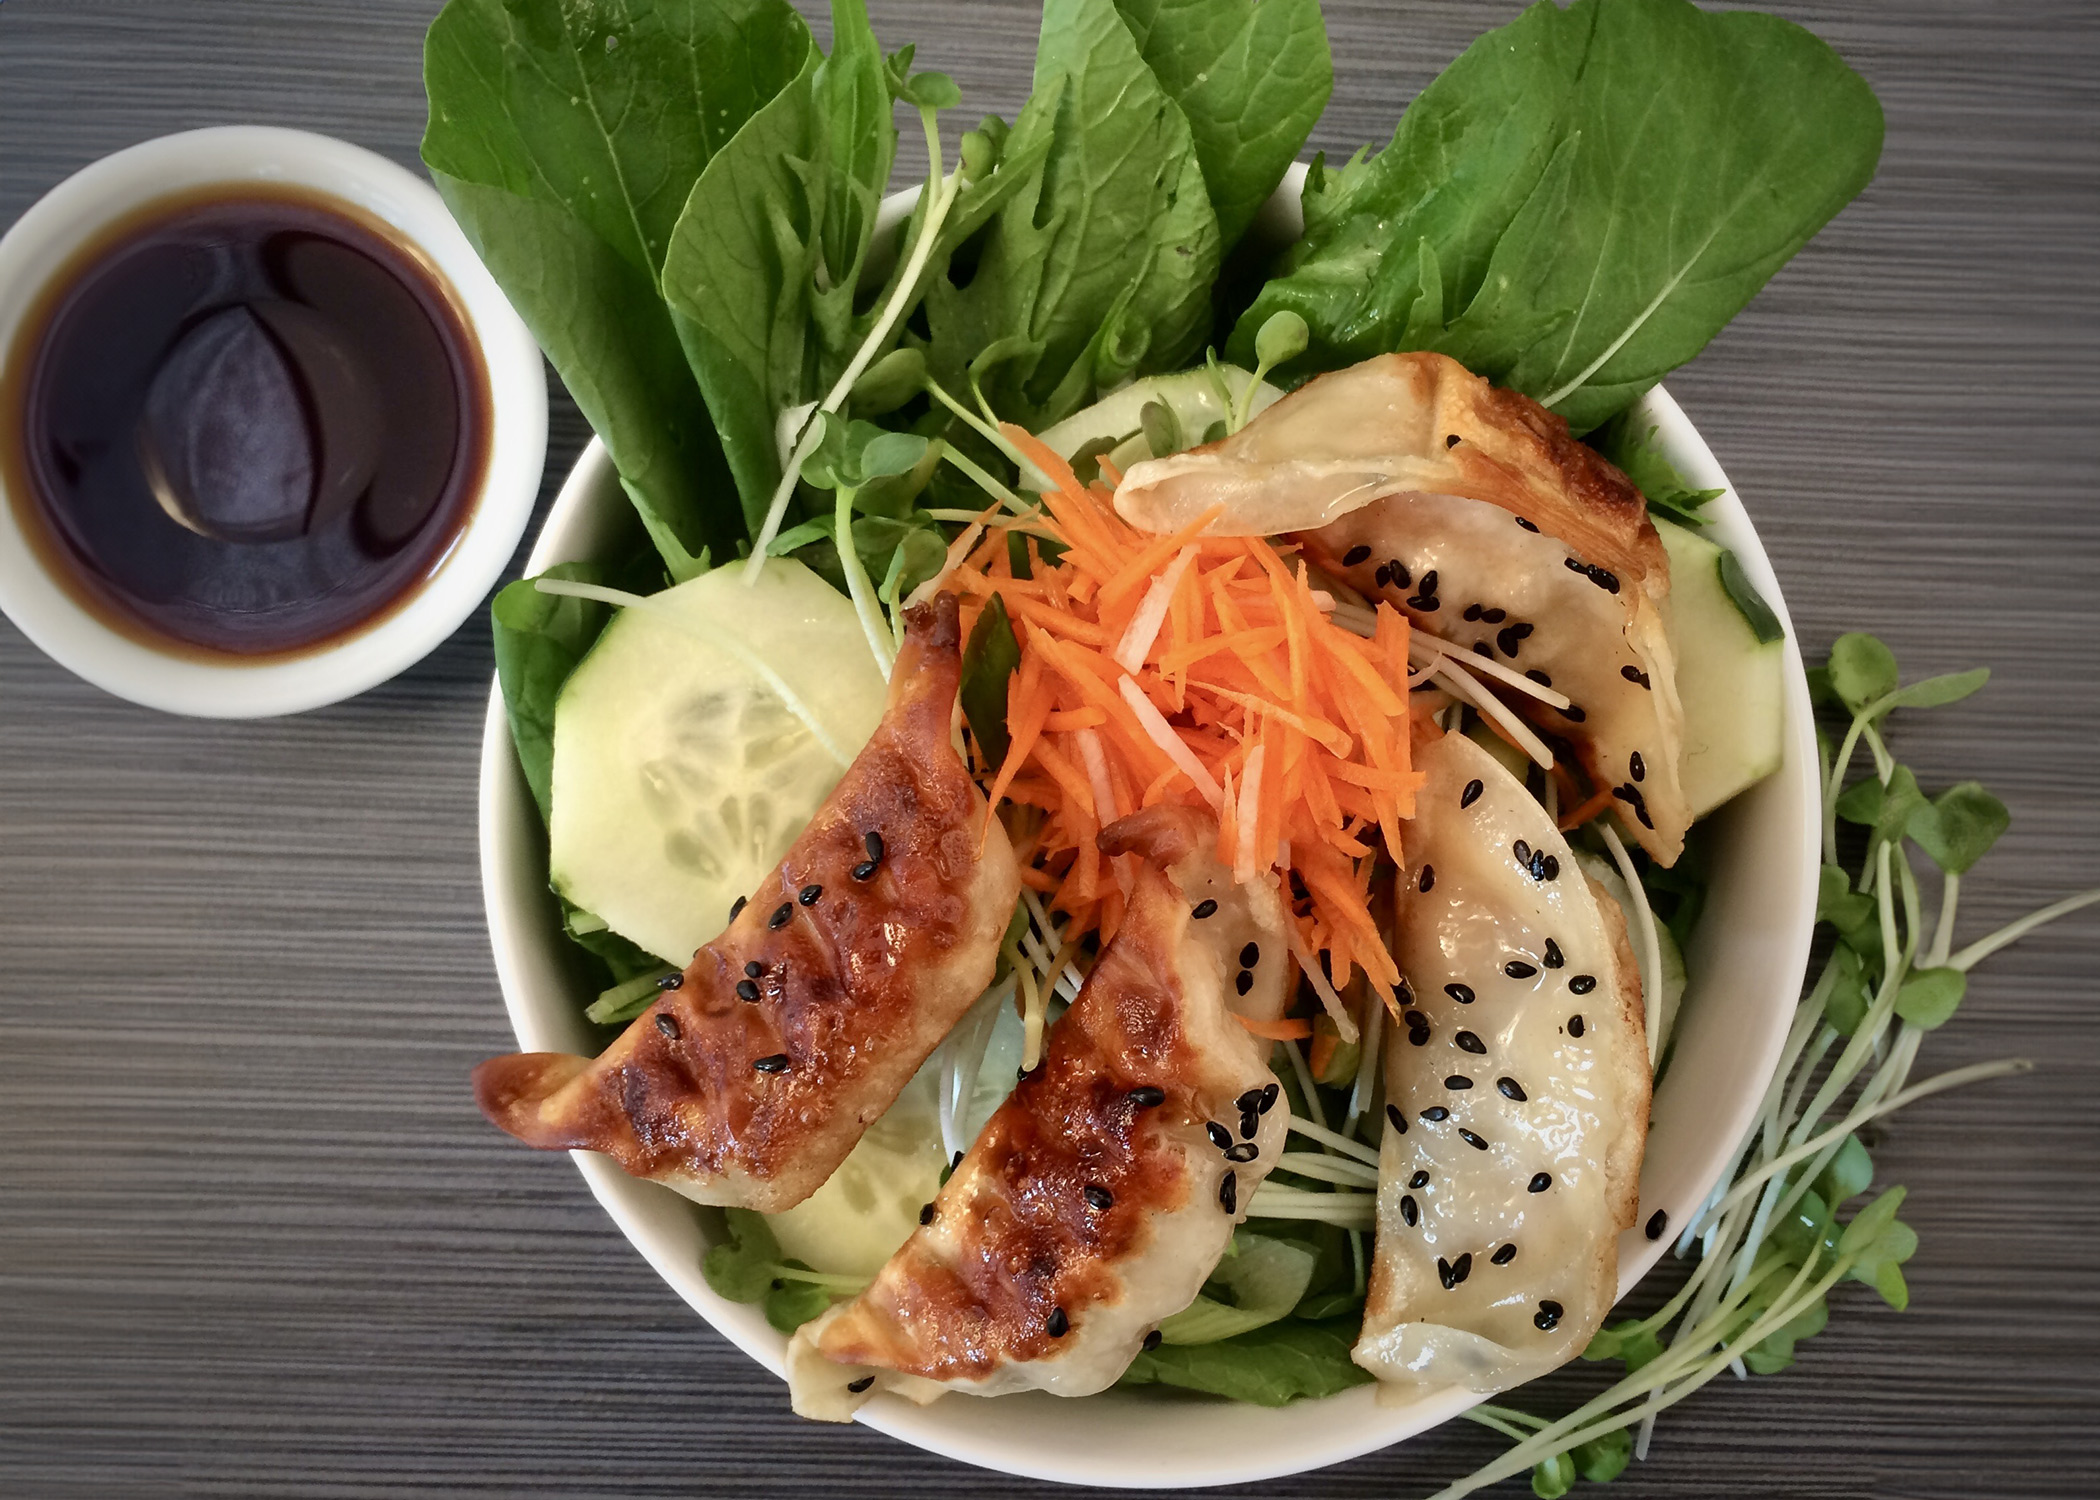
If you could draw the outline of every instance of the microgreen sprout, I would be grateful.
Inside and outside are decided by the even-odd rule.
[[[2100,889],[2069,896],[1956,951],[1951,945],[1961,881],[2008,825],[2004,807],[1977,783],[1965,782],[1930,800],[1888,752],[1881,730],[1893,710],[1952,704],[1983,686],[1987,672],[1951,674],[1901,686],[1893,652],[1870,636],[1848,634],[1811,678],[1819,706],[1838,711],[1845,726],[1835,754],[1821,735],[1825,855],[1817,918],[1835,939],[1823,968],[1801,1002],[1759,1112],[1721,1183],[1681,1231],[1677,1252],[1699,1257],[1684,1285],[1653,1315],[1606,1324],[1583,1353],[1589,1361],[1618,1361],[1626,1373],[1617,1383],[1560,1419],[1546,1419],[1501,1405],[1480,1405],[1465,1415],[1514,1443],[1500,1458],[1438,1493],[1434,1500],[1454,1500],[1529,1469],[1535,1494],[1552,1500],[1582,1480],[1608,1482],[1644,1451],[1656,1415],[1727,1370],[1768,1375],[1789,1365],[1797,1342],[1824,1329],[1828,1294],[1846,1280],[1865,1282],[1898,1311],[1909,1303],[1901,1266],[1916,1251],[1917,1235],[1897,1217],[1906,1190],[1889,1187],[1844,1220],[1840,1211],[1873,1182],[1873,1163],[1857,1132],[1869,1123],[1932,1093],[2029,1069],[2022,1058],[1981,1063],[1909,1083],[1923,1034],[1947,1021],[1966,993],[1966,973],[1975,963],[2037,927],[2100,900]],[[1941,871],[1941,901],[1929,922],[1909,851],[1915,844]],[[1857,877],[1838,861],[1841,822],[1866,831]],[[1850,768],[1864,744],[1873,759],[1871,775],[1850,782]]]

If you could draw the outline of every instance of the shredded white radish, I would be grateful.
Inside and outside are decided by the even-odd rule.
[[[1425,665],[1425,658],[1430,655],[1440,656],[1461,664],[1469,671],[1484,674],[1557,709],[1567,709],[1571,701],[1564,695],[1535,681],[1492,659],[1462,648],[1415,628],[1409,632],[1410,660],[1417,667]],[[1423,655],[1417,656],[1418,647]]]
[[[1359,1038],[1359,1031],[1313,954],[1308,951],[1295,919],[1286,913],[1284,928],[1287,943],[1302,972],[1312,986],[1344,1042],[1355,1043]]]
[[[1596,823],[1628,889],[1635,921],[1640,976],[1644,995],[1648,1051],[1652,1070],[1657,1059],[1660,1041],[1661,993],[1660,947],[1653,913],[1631,858],[1608,819],[1599,819]]]
[[[1220,805],[1221,793],[1219,785],[1134,680],[1126,676],[1119,684],[1119,691],[1147,735],[1191,781],[1216,810]]]
[[[1192,544],[1182,548],[1164,571],[1154,579],[1113,654],[1113,659],[1127,672],[1134,674],[1142,667],[1166,618],[1172,598],[1181,578],[1197,554],[1198,548]]]
[[[1453,658],[1445,658],[1435,673],[1454,693],[1495,722],[1540,767],[1550,770],[1555,762],[1551,752],[1534,733],[1491,693],[1474,681]]]
[[[1078,746],[1096,803],[1098,820],[1102,828],[1124,815],[1124,811],[1116,802],[1104,748],[1096,731],[1090,727],[1075,731],[1073,737]],[[1109,861],[1118,885],[1127,900],[1134,887],[1134,873],[1131,856],[1119,856]]]
[[[1245,884],[1254,879],[1267,865],[1256,845],[1261,785],[1266,746],[1257,745],[1249,754],[1245,764],[1235,812],[1236,824],[1234,875],[1236,883]]]

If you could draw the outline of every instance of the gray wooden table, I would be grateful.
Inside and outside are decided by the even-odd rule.
[[[479,621],[402,678],[347,705],[271,724],[188,723],[130,707],[66,676],[0,623],[0,1495],[1025,1494],[1045,1488],[977,1473],[862,1431],[797,1423],[777,1386],[687,1312],[618,1236],[564,1159],[521,1152],[480,1121],[464,1083],[473,1062],[509,1046],[481,919],[473,833],[475,755],[491,663]],[[1889,639],[1910,672],[1993,665],[1988,693],[1899,734],[1928,785],[1979,776],[2013,807],[2014,830],[1968,885],[1975,930],[2100,876],[2100,659],[2100,12],[2088,3],[1782,3],[1870,78],[1889,112],[1880,178],[1673,386],[1758,517],[1807,647],[1857,627]],[[1942,1066],[2017,1051],[2040,1061],[2034,1076],[1933,1099],[1902,1117],[1878,1156],[1923,1238],[1902,1316],[1853,1288],[1793,1371],[1741,1385],[1724,1379],[1669,1415],[1627,1496],[2067,1496],[2099,1493],[2100,920],[2075,920],[1990,964],[1925,1060]],[[437,0],[13,0],[0,6],[0,227],[66,174],[108,151],[175,128],[249,120],[329,131],[412,163],[423,117],[419,38]],[[1514,2],[1328,3],[1339,88],[1314,143],[1337,155],[1384,136],[1414,90]],[[1036,7],[1021,0],[874,0],[878,28],[964,83],[971,109],[1011,111],[1027,89]],[[1485,1460],[1496,1440],[1464,1423],[1352,1464],[1260,1488],[1268,1496],[1418,1496]],[[547,493],[587,433],[557,398]]]

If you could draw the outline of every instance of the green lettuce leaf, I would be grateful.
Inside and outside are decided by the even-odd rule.
[[[736,506],[725,505],[727,470],[707,412],[684,359],[657,285],[673,226],[703,168],[745,121],[797,73],[811,49],[807,29],[786,0],[630,0],[615,8],[568,0],[449,0],[425,40],[425,80],[431,111],[421,151],[439,191],[608,449],[651,534],[676,572],[704,549],[731,556],[743,525]]]
[[[1224,248],[1234,246],[1295,159],[1332,92],[1332,61],[1318,0],[1115,0],[1147,66],[1186,116]]]
[[[597,638],[610,616],[610,607],[594,601],[541,593],[534,579],[519,579],[500,591],[490,606],[495,660],[509,724],[521,766],[544,819],[550,817],[553,740],[556,700],[565,681]],[[555,565],[539,576],[596,584],[606,582],[605,570],[595,563],[575,562]]]
[[[1265,1406],[1283,1406],[1297,1400],[1323,1397],[1371,1380],[1372,1376],[1350,1360],[1349,1353],[1360,1332],[1360,1319],[1344,1317],[1316,1323],[1285,1319],[1218,1342],[1193,1345],[1165,1345],[1140,1353],[1118,1383],[1124,1385],[1165,1384]]]
[[[1188,120],[1148,67],[1112,0],[1045,0],[1033,92],[1002,148],[1008,176],[1018,164],[1038,160],[965,253],[930,281],[925,301],[929,368],[942,385],[961,388],[975,375],[999,414],[1040,430],[1131,375],[1181,367],[1202,349],[1220,254],[1219,236]]]

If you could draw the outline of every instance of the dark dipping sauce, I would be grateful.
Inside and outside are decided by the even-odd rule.
[[[420,255],[348,206],[315,194],[238,185],[148,205],[86,246],[56,275],[23,326],[0,383],[0,462],[23,525],[50,572],[100,618],[140,642],[191,656],[256,658],[300,653],[354,632],[397,608],[451,553],[471,513],[488,461],[491,398],[479,349],[445,284]]]

